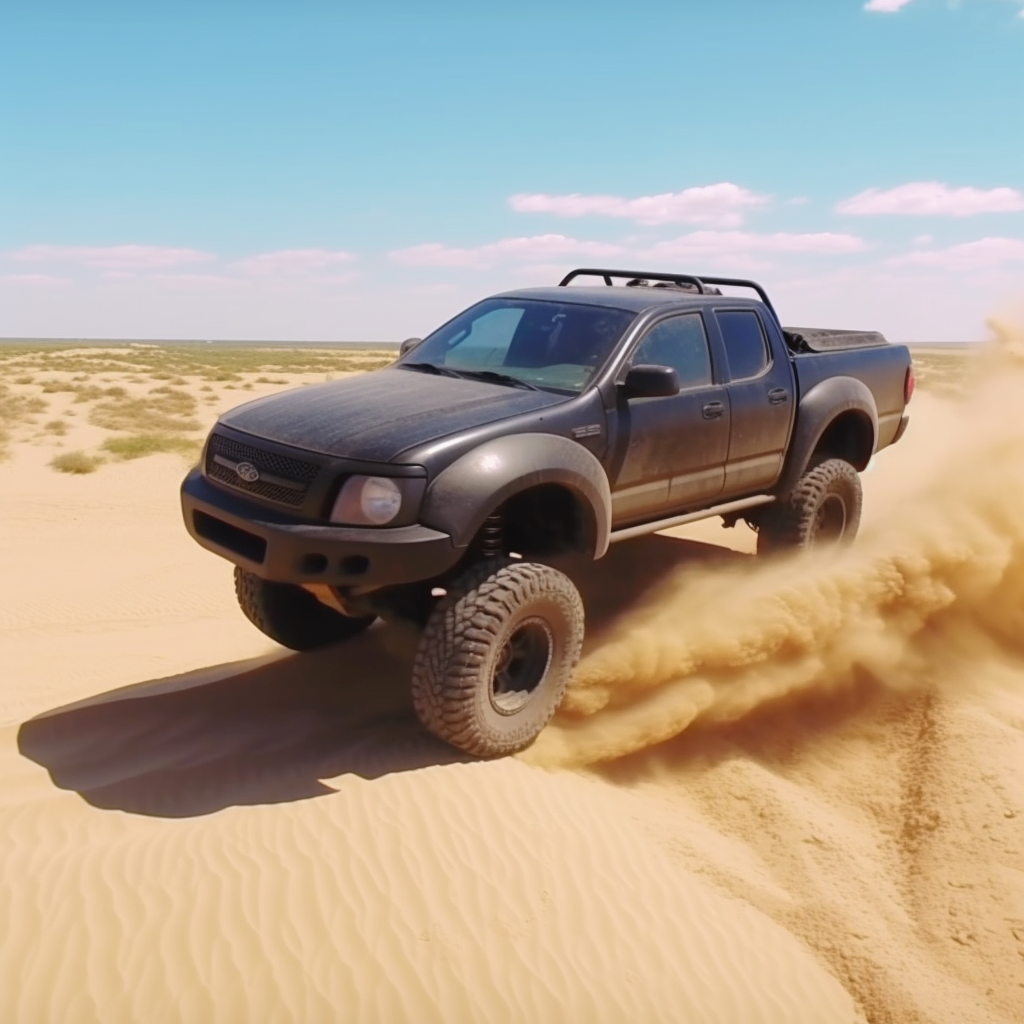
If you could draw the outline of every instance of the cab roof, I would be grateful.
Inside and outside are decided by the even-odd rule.
[[[709,304],[715,305],[732,304],[761,307],[761,303],[753,299],[739,296],[716,294],[700,294],[672,288],[657,288],[646,286],[575,286],[530,288],[501,293],[493,298],[531,300],[607,307],[637,313],[670,305],[700,308]]]

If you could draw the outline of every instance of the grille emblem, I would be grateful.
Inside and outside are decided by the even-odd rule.
[[[239,462],[234,468],[236,473],[240,479],[248,483],[252,483],[260,479],[260,474],[254,465],[248,462]]]

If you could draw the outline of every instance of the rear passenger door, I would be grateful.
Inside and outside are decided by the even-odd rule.
[[[723,496],[752,494],[773,486],[780,476],[792,423],[794,401],[792,369],[787,360],[775,360],[764,325],[758,312],[752,308],[734,309],[716,308],[714,313],[727,363],[731,412],[730,435]]]
[[[723,489],[729,438],[729,403],[725,386],[715,383],[704,321],[700,313],[681,313],[659,321],[644,334],[625,367],[639,365],[671,366],[678,372],[681,389],[678,395],[627,399],[620,394],[617,411],[618,435],[612,470],[613,523],[620,525],[709,504]]]

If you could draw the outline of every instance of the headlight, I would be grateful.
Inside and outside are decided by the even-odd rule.
[[[344,483],[333,506],[330,517],[332,522],[354,525],[369,525],[382,526],[394,520],[399,514],[402,504],[402,493],[398,485],[393,479],[373,476],[352,476]]]

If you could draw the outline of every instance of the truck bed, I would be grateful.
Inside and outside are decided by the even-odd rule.
[[[831,352],[839,350],[880,347],[889,344],[879,332],[810,328],[784,327],[783,332],[787,344],[791,350],[797,353],[806,352]]]

